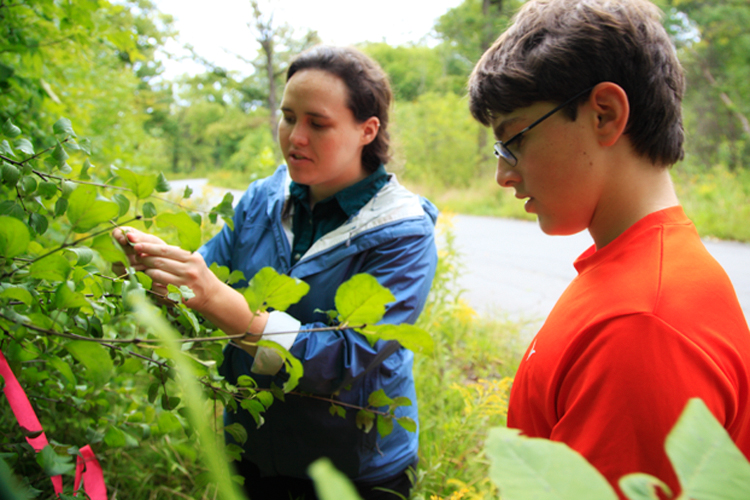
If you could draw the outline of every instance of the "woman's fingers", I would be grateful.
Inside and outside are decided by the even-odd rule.
[[[145,257],[161,257],[167,259],[175,260],[181,262],[187,262],[193,254],[179,247],[175,246],[167,245],[162,242],[138,242],[132,246],[136,253],[141,257],[141,261]]]

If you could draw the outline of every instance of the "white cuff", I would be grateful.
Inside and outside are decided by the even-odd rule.
[[[291,348],[298,334],[301,324],[301,322],[285,312],[279,311],[272,311],[269,315],[266,325],[263,332],[263,339],[275,342],[288,350]],[[283,365],[283,360],[279,353],[273,349],[261,346],[257,350],[251,370],[252,374],[275,375],[280,370]],[[270,335],[266,338],[267,333],[290,332],[277,335]]]

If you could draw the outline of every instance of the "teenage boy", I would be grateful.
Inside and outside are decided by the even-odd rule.
[[[575,261],[578,275],[565,291],[525,353],[510,395],[508,424],[529,436],[562,441],[585,456],[615,487],[620,476],[637,471],[652,474],[666,483],[675,495],[681,488],[664,450],[665,439],[690,398],[700,397],[746,456],[750,457],[750,332],[729,278],[703,245],[691,221],[685,215],[675,195],[668,168],[683,157],[683,130],[680,112],[685,80],[674,49],[660,22],[661,12],[646,0],[531,0],[522,7],[513,24],[479,60],[468,83],[473,117],[494,129],[498,184],[514,189],[527,212],[536,214],[542,230],[549,235],[568,235],[587,229],[596,243]]]

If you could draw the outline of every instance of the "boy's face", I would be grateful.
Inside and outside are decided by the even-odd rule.
[[[591,129],[597,123],[586,102],[580,106],[577,119],[573,122],[562,112],[557,112],[515,140],[509,147],[518,160],[514,168],[502,158],[498,159],[496,179],[500,186],[514,188],[517,198],[526,199],[525,208],[527,212],[536,214],[541,228],[548,235],[565,235],[577,233],[589,227],[594,216],[604,191],[606,178],[600,152]],[[506,141],[551,110],[555,108],[555,103],[539,102],[528,107],[516,110],[506,115],[496,115],[491,124],[498,140]]]

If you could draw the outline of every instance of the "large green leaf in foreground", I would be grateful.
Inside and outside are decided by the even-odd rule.
[[[491,460],[490,477],[500,490],[503,500],[617,500],[617,496],[613,489],[600,473],[579,454],[564,444],[540,438],[528,438],[520,436],[518,430],[501,427],[490,429],[485,451]]]
[[[732,441],[726,431],[710,412],[703,401],[699,399],[692,399],[666,440],[666,451],[674,467],[683,490],[682,495],[686,498],[701,500],[747,500],[750,496],[750,464]]]
[[[317,496],[322,500],[361,500],[354,486],[342,472],[338,471],[328,458],[321,458],[312,463],[308,470],[309,476],[313,479]]]

